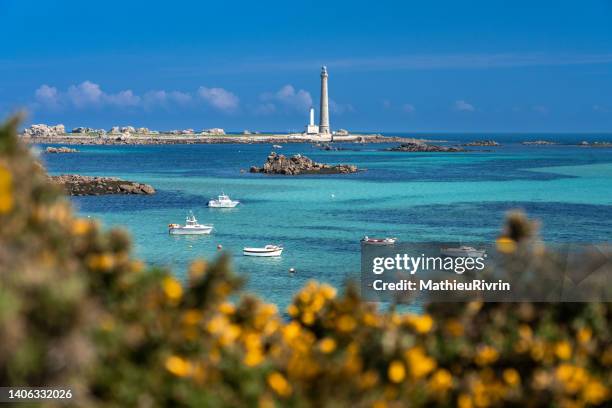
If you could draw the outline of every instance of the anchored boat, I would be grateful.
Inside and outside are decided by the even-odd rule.
[[[190,211],[188,216],[186,218],[186,225],[174,224],[168,224],[169,234],[176,235],[195,235],[210,234],[213,229],[213,225],[205,225],[199,224],[193,213]]]
[[[236,200],[231,200],[229,196],[224,194],[220,194],[217,199],[212,199],[208,202],[208,206],[212,208],[233,208],[237,206],[240,202]]]
[[[440,252],[442,255],[452,257],[464,257],[475,258],[484,257],[486,253],[485,249],[480,250],[470,246],[466,246],[462,245],[462,246],[455,248],[442,248]]]
[[[247,247],[243,248],[243,256],[268,257],[278,257],[282,255],[283,247],[275,245],[267,245],[263,248],[251,247]]]
[[[391,237],[380,238],[376,238],[365,236],[364,237],[361,241],[363,244],[372,245],[393,245],[397,242],[397,238]]]

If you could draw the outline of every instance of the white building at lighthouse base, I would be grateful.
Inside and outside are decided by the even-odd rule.
[[[305,133],[308,135],[318,135],[319,133],[319,126],[314,124],[314,108],[311,107],[309,113],[310,118],[309,123],[305,128]]]

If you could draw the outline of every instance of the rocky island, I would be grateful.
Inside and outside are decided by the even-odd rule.
[[[482,146],[489,147],[497,146],[501,145],[497,142],[493,140],[476,140],[478,141],[474,141],[467,143],[463,144],[463,146]]]
[[[411,142],[407,143],[404,143],[396,147],[385,149],[389,151],[404,152],[465,152],[466,150],[460,147],[450,146],[446,146],[432,145],[420,142]]]
[[[538,140],[534,141],[523,141],[522,144],[525,145],[556,145],[557,143],[555,142],[543,140]]]
[[[47,147],[45,150],[46,153],[74,153],[78,152],[78,150],[73,148],[63,147]]]
[[[612,147],[612,142],[604,141],[595,141],[593,142],[583,141],[577,145],[584,147]]]
[[[301,133],[282,134],[246,131],[239,134],[228,134],[221,128],[207,128],[199,131],[192,129],[187,129],[163,131],[153,130],[145,127],[123,126],[112,126],[109,130],[84,127],[77,127],[68,132],[63,124],[58,124],[53,126],[44,124],[35,124],[24,130],[21,134],[21,138],[25,143],[42,144],[97,145],[138,145],[193,144],[220,144],[224,143],[239,144],[273,143],[277,144],[288,143],[307,143],[332,141],[350,143],[385,143],[394,142],[401,143],[419,141],[418,139],[395,136],[383,136],[379,134],[355,134],[341,129],[325,138]]]
[[[299,154],[289,157],[272,152],[268,157],[263,167],[251,166],[250,173],[258,173],[288,175],[313,174],[343,174],[354,173],[358,171],[357,166],[346,164],[331,165],[322,163],[318,163],[305,156]]]
[[[123,180],[115,177],[96,177],[76,175],[61,175],[59,176],[50,176],[51,181],[64,187],[68,194],[75,196],[94,195],[119,194],[134,194],[147,195],[154,194],[155,190],[151,185]]]

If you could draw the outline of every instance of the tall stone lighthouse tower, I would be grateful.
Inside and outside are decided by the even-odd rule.
[[[323,65],[321,73],[321,83],[320,106],[320,118],[319,133],[327,135],[330,134],[329,119],[328,87],[327,85],[328,79],[327,67]]]

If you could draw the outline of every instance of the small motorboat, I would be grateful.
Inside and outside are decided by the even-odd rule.
[[[392,237],[380,238],[374,238],[366,236],[364,236],[364,238],[360,241],[364,244],[371,245],[393,245],[397,242],[397,238]]]
[[[199,224],[197,220],[191,211],[186,218],[186,225],[174,224],[168,224],[169,234],[176,235],[195,235],[210,234],[213,229],[213,225],[205,225]]]
[[[208,203],[208,207],[215,208],[233,208],[237,206],[240,202],[236,200],[231,200],[229,196],[224,194],[220,194],[217,199],[211,199]]]
[[[281,145],[275,144],[274,143],[273,148],[278,149],[280,149],[284,147]]]
[[[484,257],[486,253],[485,249],[480,250],[470,246],[466,246],[462,245],[462,246],[454,248],[442,248],[440,251],[441,255],[452,257],[464,257],[475,258]]]
[[[283,247],[275,245],[267,245],[263,248],[251,247],[247,247],[243,248],[243,256],[268,257],[278,257],[282,255]]]

